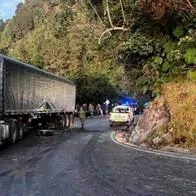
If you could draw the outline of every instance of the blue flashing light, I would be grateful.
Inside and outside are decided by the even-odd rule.
[[[122,97],[124,98],[120,99],[119,103],[120,101],[120,104],[128,106],[129,105],[133,104],[137,104],[137,101],[134,99],[130,97]]]

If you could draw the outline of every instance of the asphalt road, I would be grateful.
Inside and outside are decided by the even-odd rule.
[[[161,195],[196,195],[196,161],[149,154],[145,152],[141,152],[121,146],[113,142],[110,137],[111,133],[108,122],[105,118],[98,119],[88,119],[86,123],[86,130],[80,130],[78,120],[71,132],[58,131],[54,136],[46,137],[38,137],[32,132],[21,141],[14,145],[6,147],[0,150],[0,196],[103,196],[150,195],[158,196]]]

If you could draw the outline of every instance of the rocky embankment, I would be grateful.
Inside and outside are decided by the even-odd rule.
[[[147,109],[143,113],[135,124],[135,126],[132,126],[128,132],[126,131],[120,131],[116,134],[116,138],[119,142],[146,148],[152,149],[156,149],[166,151],[183,153],[190,154],[196,154],[196,149],[195,147],[185,148],[178,143],[179,144],[174,143],[175,139],[174,138],[175,133],[174,129],[169,126],[171,119],[170,113],[167,110],[165,106],[164,101],[159,99],[158,101],[154,101],[152,105]]]
[[[186,82],[169,83],[163,87],[162,95],[156,98],[149,107],[150,108],[145,109],[142,115],[136,123],[130,128],[129,132],[119,132],[117,137],[120,138],[121,142],[127,142],[130,144],[153,149],[159,149],[169,151],[174,151],[186,153],[196,153],[196,115],[195,117],[196,109],[196,83],[188,81],[184,81]]]
[[[134,129],[129,131],[131,131],[131,135],[129,138],[129,142],[134,144],[137,145],[148,147],[157,147],[163,144],[164,143],[168,143],[171,138],[171,134],[172,130],[160,135],[158,133],[159,129],[164,128],[162,127],[166,126],[169,121],[169,114],[166,109],[163,103],[164,102],[154,102],[152,106],[145,110],[143,114],[139,119]]]

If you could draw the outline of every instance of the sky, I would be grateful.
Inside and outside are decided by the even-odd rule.
[[[15,15],[16,5],[19,3],[23,2],[25,0],[0,0],[0,19],[7,20],[7,19],[11,19],[13,15],[14,16]]]

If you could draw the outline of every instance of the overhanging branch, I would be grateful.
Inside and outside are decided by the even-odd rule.
[[[99,39],[99,46],[101,43],[101,41],[106,33],[110,33],[110,36],[106,37],[105,39],[109,38],[111,35],[111,31],[125,31],[129,30],[123,27],[112,27],[114,28],[110,28],[104,31],[101,35]]]

